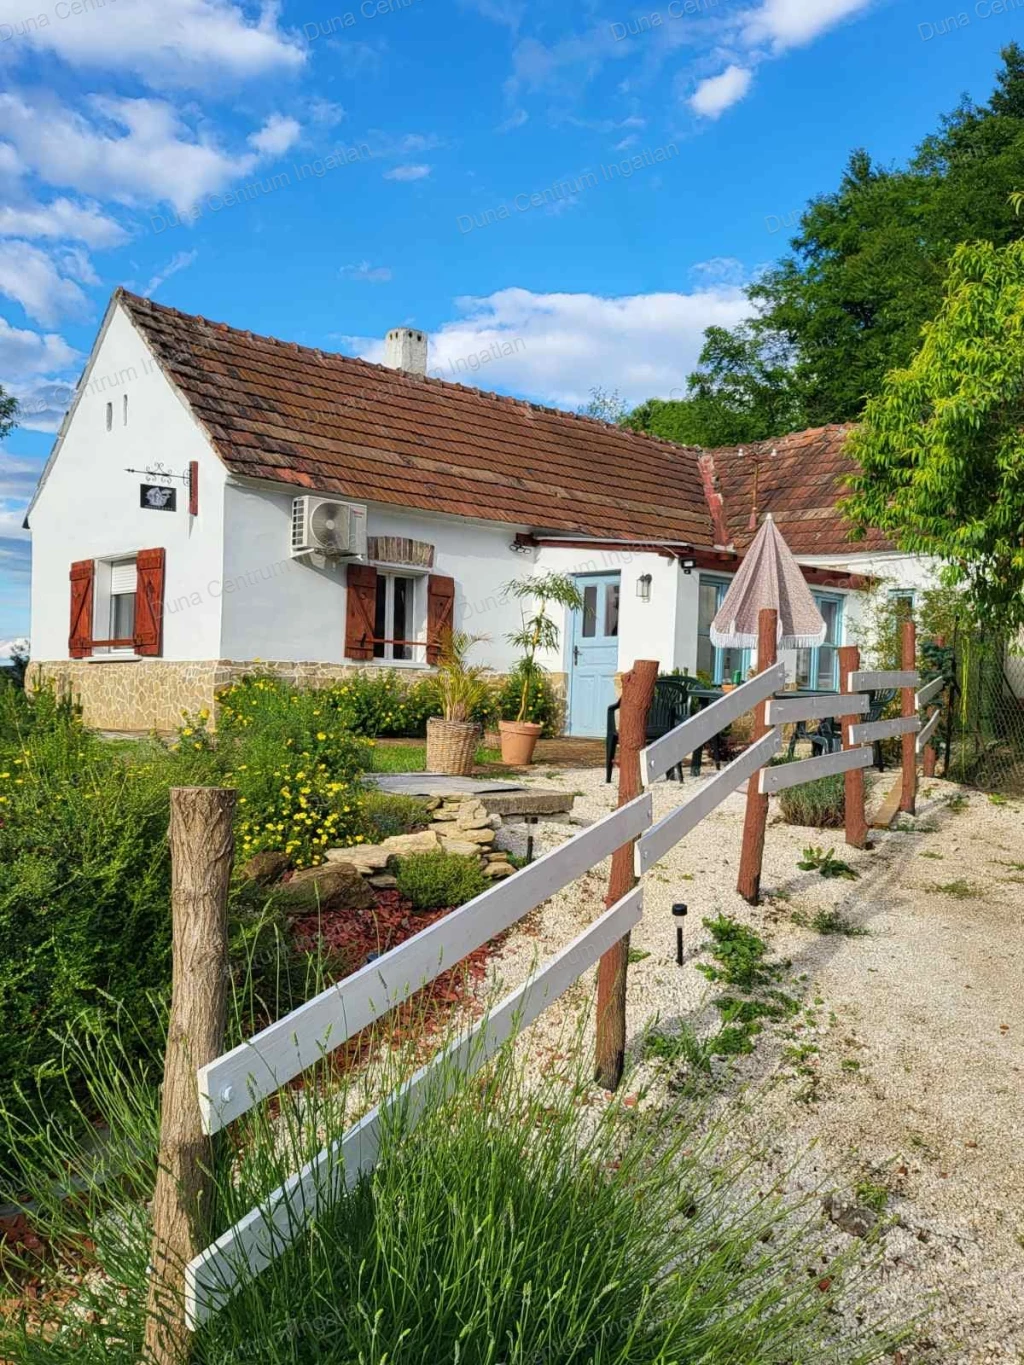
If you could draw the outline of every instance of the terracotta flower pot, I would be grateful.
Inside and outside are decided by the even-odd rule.
[[[476,750],[482,727],[476,722],[449,721],[434,717],[427,720],[426,768],[428,772],[465,776],[472,775]]]
[[[531,764],[535,747],[542,730],[541,724],[533,722],[503,721],[499,721],[499,727],[502,761],[509,766],[523,766]]]

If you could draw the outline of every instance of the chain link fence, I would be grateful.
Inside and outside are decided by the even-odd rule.
[[[944,774],[952,780],[987,791],[1012,796],[1024,796],[1024,656],[1009,649],[1005,641],[959,630],[953,639],[944,668],[951,683],[949,710],[943,726],[945,733],[941,745],[946,757]]]

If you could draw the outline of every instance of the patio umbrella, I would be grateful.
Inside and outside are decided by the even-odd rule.
[[[719,648],[753,649],[757,647],[759,611],[767,607],[778,611],[778,645],[779,649],[810,648],[823,643],[827,627],[815,604],[799,567],[769,513],[745,556],[711,625],[709,638]]]

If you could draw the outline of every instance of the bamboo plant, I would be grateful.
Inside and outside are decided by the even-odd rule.
[[[527,615],[527,606],[522,606],[522,626],[505,637],[522,653],[522,689],[516,723],[525,722],[529,699],[530,685],[542,669],[536,658],[538,652],[551,652],[557,650],[561,635],[559,626],[547,612],[551,604],[572,610],[583,610],[583,598],[574,580],[566,574],[551,572],[541,575],[513,580],[503,590],[506,594],[523,602],[532,600],[535,604],[533,614]]]

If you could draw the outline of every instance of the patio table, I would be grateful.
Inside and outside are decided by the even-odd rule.
[[[691,688],[689,692],[697,712],[727,694],[721,687],[707,687],[705,688]],[[835,689],[822,689],[800,688],[785,691],[786,697],[812,697],[835,694]],[[703,750],[702,746],[691,755],[691,776],[700,776]],[[710,742],[717,769],[720,765],[722,756],[722,736],[717,736]],[[806,722],[798,722],[794,740],[806,736]]]

